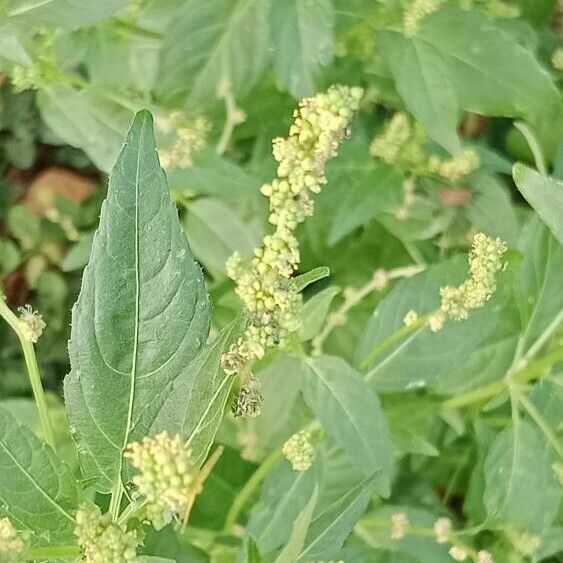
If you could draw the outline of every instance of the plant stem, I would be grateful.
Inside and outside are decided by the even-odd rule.
[[[216,147],[216,151],[220,156],[224,153],[228,145],[235,126],[244,121],[244,113],[236,106],[236,102],[229,84],[226,84],[223,89],[224,91],[222,96],[225,102],[226,118],[221,135]]]
[[[49,416],[45,393],[43,389],[38,365],[33,344],[24,337],[20,329],[19,320],[6,304],[0,287],[0,316],[7,322],[17,335],[21,345],[35,402],[38,410],[43,436],[46,443],[54,449],[56,448],[53,430]]]
[[[544,434],[561,459],[563,459],[563,446],[555,433],[551,428],[547,422],[526,395],[526,394],[518,390],[514,390],[520,403]]]
[[[359,367],[363,369],[373,362],[381,353],[392,345],[425,325],[433,313],[431,313],[418,318],[415,322],[414,322],[408,326],[403,326],[384,340],[378,345],[371,349],[369,353],[361,360]]]
[[[30,549],[28,553],[29,557],[34,560],[39,559],[47,559],[51,560],[53,559],[74,557],[74,558],[80,555],[80,549],[76,546],[54,546],[52,547],[38,547]]]
[[[225,521],[224,532],[229,533],[235,525],[242,510],[248,501],[273,467],[281,460],[283,455],[280,448],[276,448],[262,463],[239,492],[235,498],[230,508]]]
[[[108,510],[111,515],[114,522],[117,522],[119,518],[119,514],[121,503],[123,489],[122,485],[121,480],[118,480],[111,494],[111,498],[109,508]]]
[[[508,389],[511,384],[517,384],[524,385],[533,379],[541,375],[543,372],[554,364],[563,359],[563,348],[558,348],[553,350],[540,360],[536,361],[513,373],[509,373],[504,380],[498,381],[482,386],[458,396],[447,400],[442,403],[443,410],[449,410],[466,406],[473,403],[489,399]]]
[[[345,298],[342,304],[327,320],[321,332],[312,340],[312,355],[320,355],[325,341],[333,330],[341,324],[341,319],[345,319],[348,312],[372,292],[380,288],[381,281],[378,276],[379,272],[376,272],[366,284],[357,289],[345,294]],[[382,275],[386,281],[406,277],[410,277],[424,270],[424,267],[417,265],[411,265],[394,269],[387,272],[381,271]]]

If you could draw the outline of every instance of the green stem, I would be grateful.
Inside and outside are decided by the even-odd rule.
[[[447,400],[442,403],[443,410],[449,410],[466,406],[476,402],[484,401],[493,397],[506,390],[511,383],[523,385],[540,376],[550,367],[554,364],[563,359],[563,348],[557,348],[549,353],[543,358],[511,374],[503,380],[479,387],[456,397]]]
[[[7,322],[17,335],[21,345],[28,373],[29,380],[37,407],[41,424],[42,431],[45,442],[54,449],[56,449],[54,434],[48,412],[46,397],[43,389],[38,365],[33,344],[24,337],[20,329],[19,320],[6,304],[0,287],[0,315]]]
[[[407,326],[402,327],[384,340],[378,345],[371,349],[369,353],[362,359],[359,365],[360,369],[364,369],[369,365],[385,350],[394,344],[426,324],[433,313],[421,317],[411,324]]]
[[[111,515],[114,522],[118,521],[121,504],[123,489],[122,485],[121,480],[119,480],[115,485],[111,495],[110,505],[108,510]]]
[[[55,546],[53,547],[39,547],[30,549],[28,552],[30,559],[53,559],[62,558],[75,557],[80,555],[80,549],[76,546]]]
[[[235,498],[227,515],[224,527],[224,532],[229,533],[235,525],[242,510],[261,483],[271,470],[283,457],[281,449],[276,448],[262,463],[240,491]]]
[[[517,390],[515,390],[516,396],[521,404],[544,434],[561,459],[563,459],[563,446],[558,438],[556,434],[542,416],[535,406],[524,393]]]

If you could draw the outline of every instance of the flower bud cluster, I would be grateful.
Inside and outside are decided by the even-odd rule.
[[[392,514],[391,519],[391,539],[398,540],[402,539],[406,534],[409,523],[408,515],[404,512],[400,512]]]
[[[158,116],[155,121],[156,130],[162,138],[162,145],[167,148],[159,149],[159,156],[162,166],[167,169],[174,168],[189,168],[193,163],[193,154],[205,148],[210,127],[209,122],[203,117],[190,118],[180,111],[175,110],[166,115]]]
[[[461,178],[469,174],[478,168],[480,163],[479,157],[474,149],[469,148],[463,150],[458,154],[448,159],[443,159],[434,155],[429,158],[428,165],[430,172],[437,174],[451,182],[456,182]]]
[[[446,517],[442,517],[437,520],[434,524],[433,528],[437,543],[440,544],[444,544],[449,542],[452,529],[452,523],[450,519]]]
[[[469,311],[482,307],[490,298],[496,289],[496,274],[503,267],[502,257],[506,250],[506,244],[499,238],[493,239],[481,233],[475,235],[469,257],[469,278],[458,287],[446,286],[440,289],[440,294],[442,299],[441,306],[442,313],[455,320],[462,320],[468,317]]]
[[[236,290],[243,303],[248,319],[248,325],[244,336],[223,357],[223,368],[227,374],[237,373],[241,367],[254,358],[261,357],[267,348],[283,343],[285,336],[299,328],[298,312],[301,304],[301,295],[292,287],[291,278],[300,263],[298,242],[294,234],[296,227],[313,213],[313,194],[319,193],[326,182],[325,169],[326,162],[337,154],[338,146],[347,134],[350,121],[358,109],[362,93],[362,89],[335,85],[326,92],[302,100],[294,114],[294,121],[286,139],[278,138],[273,140],[273,155],[278,163],[277,178],[261,187],[262,194],[269,198],[269,222],[275,226],[275,232],[264,237],[260,246],[255,249],[253,259],[246,265],[237,253],[227,263],[227,273],[236,283]]]
[[[122,563],[138,561],[136,550],[141,540],[135,531],[127,531],[126,526],[112,522],[109,512],[103,515],[97,506],[82,506],[77,510],[75,533],[82,551],[83,559],[86,563]]]
[[[305,431],[299,431],[291,436],[284,444],[282,448],[282,452],[286,459],[291,463],[293,470],[298,471],[304,471],[310,468],[315,458],[315,452],[314,447],[311,442],[311,436],[309,432]]]
[[[464,561],[467,559],[468,555],[467,551],[463,548],[459,546],[455,545],[449,549],[449,556],[456,561]]]
[[[427,137],[423,129],[404,112],[396,112],[386,126],[384,131],[373,140],[369,150],[371,155],[382,159],[389,164],[411,169],[420,167],[426,160],[425,146],[427,141]]]
[[[12,70],[10,78],[13,90],[17,93],[32,89],[37,89],[42,79],[42,74],[39,68],[36,65],[30,66],[15,65]]]
[[[24,555],[28,547],[27,543],[17,531],[8,518],[0,518],[0,563],[16,563],[24,560]]]
[[[414,0],[409,4],[404,13],[404,23],[405,35],[410,37],[415,36],[423,19],[430,14],[438,10],[445,0]]]
[[[43,320],[42,316],[37,311],[33,311],[32,307],[28,304],[24,307],[19,307],[18,312],[20,313],[19,322],[19,329],[25,340],[36,344],[46,326],[46,324]]]
[[[133,478],[133,483],[136,487],[138,494],[146,500],[147,517],[157,529],[161,528],[170,520],[171,516],[183,517],[188,509],[192,498],[198,492],[195,477],[197,469],[191,456],[191,450],[185,446],[184,441],[179,434],[172,437],[165,431],[153,437],[144,437],[142,441],[129,444],[125,453],[125,457],[131,460],[132,464],[138,472]]]

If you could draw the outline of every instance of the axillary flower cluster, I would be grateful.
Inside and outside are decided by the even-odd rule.
[[[102,514],[98,506],[84,506],[78,509],[76,516],[75,534],[82,552],[83,560],[87,563],[121,563],[137,561],[137,547],[140,542],[140,536],[134,531],[128,531],[125,525],[112,522],[110,513]]]
[[[24,557],[28,547],[27,543],[21,535],[17,531],[8,518],[0,518],[0,563],[17,563],[25,560]]]
[[[133,483],[136,487],[136,493],[146,504],[146,519],[150,521],[156,529],[160,529],[174,517],[183,518],[189,509],[193,498],[199,491],[200,484],[196,479],[197,468],[192,458],[190,449],[185,446],[185,442],[180,435],[170,436],[166,431],[155,436],[142,438],[142,441],[129,444],[125,454],[138,472],[133,478]]]
[[[496,291],[496,277],[498,272],[503,266],[503,256],[507,249],[505,242],[498,238],[492,238],[482,233],[477,233],[474,237],[469,256],[469,276],[460,286],[445,286],[440,288],[441,303],[440,308],[426,317],[426,323],[432,332],[437,332],[442,329],[447,318],[457,321],[461,321],[467,319],[471,311],[483,307]],[[404,317],[403,322],[406,327],[416,327],[421,321],[417,311],[411,310]]]
[[[273,140],[273,155],[278,163],[277,178],[261,187],[262,194],[269,198],[269,222],[275,226],[275,231],[265,237],[249,262],[244,262],[239,254],[235,253],[227,264],[228,275],[236,282],[236,291],[243,303],[248,320],[245,333],[221,359],[225,374],[236,374],[253,360],[262,356],[267,348],[283,343],[286,336],[299,327],[298,311],[301,304],[301,295],[292,287],[291,279],[300,264],[298,242],[294,233],[298,225],[313,214],[313,194],[319,193],[326,182],[325,169],[326,162],[337,154],[338,145],[346,137],[351,119],[359,107],[362,89],[335,85],[326,92],[302,100],[294,114],[294,120],[287,138],[278,138]]]

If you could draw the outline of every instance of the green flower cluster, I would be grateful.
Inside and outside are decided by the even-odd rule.
[[[264,238],[250,263],[244,263],[237,253],[227,263],[227,273],[236,283],[236,290],[243,303],[249,321],[244,335],[223,357],[223,368],[227,374],[234,374],[254,358],[261,357],[267,348],[282,343],[287,334],[296,330],[299,326],[298,311],[301,304],[301,295],[291,286],[291,277],[297,270],[300,260],[298,245],[294,232],[298,225],[313,214],[313,194],[319,193],[326,182],[325,169],[326,162],[336,155],[340,143],[348,133],[348,127],[362,95],[362,89],[335,85],[326,92],[302,100],[294,114],[294,121],[286,139],[278,138],[273,141],[273,155],[278,163],[277,176],[272,182],[264,185],[260,191],[269,198],[269,222],[275,226],[275,231]]]
[[[458,287],[446,286],[440,289],[441,300],[441,311],[450,318],[459,321],[467,318],[470,311],[482,307],[490,298],[496,289],[496,274],[503,267],[502,257],[506,250],[506,244],[499,238],[495,239],[488,237],[482,233],[478,233],[474,237],[469,259],[469,278]]]
[[[427,142],[427,138],[426,134],[420,125],[409,118],[406,113],[400,111],[395,113],[386,126],[382,134],[376,137],[372,142],[370,149],[371,155],[382,159],[389,164],[415,170],[424,165],[427,159],[425,148]]]
[[[444,158],[437,155],[429,155],[426,150],[428,136],[419,124],[411,118],[404,112],[399,111],[395,113],[384,129],[383,133],[375,137],[370,147],[370,154],[375,157],[380,158],[389,164],[405,169],[417,175],[424,175],[435,174],[451,182],[455,182],[479,167],[479,157],[475,150],[469,148],[450,158]]]
[[[425,17],[434,12],[437,11],[444,2],[444,0],[415,0],[409,4],[404,13],[403,19],[405,34],[410,37],[415,36],[418,31],[421,22]]]
[[[27,543],[17,531],[8,518],[0,518],[0,563],[17,563],[24,560],[24,555],[28,547]]]
[[[137,488],[137,492],[146,502],[146,509],[147,519],[151,521],[156,529],[160,529],[169,522],[172,516],[183,517],[188,509],[194,494],[196,467],[191,456],[191,450],[185,446],[185,442],[180,435],[170,436],[165,431],[153,437],[145,437],[142,441],[129,444],[125,453],[125,457],[131,460],[134,467],[138,470],[138,474],[133,477],[133,483]]]
[[[311,441],[311,436],[309,432],[303,431],[299,431],[291,436],[284,444],[282,448],[282,452],[285,458],[291,463],[293,470],[298,471],[304,471],[310,468],[315,458],[315,451]]]
[[[109,512],[103,515],[98,506],[83,506],[77,510],[75,533],[78,539],[78,543],[82,551],[83,559],[86,563],[122,563],[138,561],[136,550],[141,540],[135,531],[127,531],[126,526],[112,522]]]
[[[161,115],[156,118],[155,123],[156,131],[161,135],[163,148],[159,149],[159,158],[162,166],[167,169],[174,168],[189,168],[193,163],[193,154],[205,148],[207,141],[207,135],[211,127],[208,121],[202,116],[191,119],[182,112],[175,110],[166,115]]]
[[[437,174],[451,182],[456,182],[464,176],[469,174],[478,168],[480,163],[478,155],[474,149],[469,148],[463,150],[458,154],[448,159],[443,159],[433,154],[429,159],[428,164],[430,172]]]
[[[46,326],[46,324],[41,316],[37,311],[33,311],[32,307],[29,304],[24,307],[20,307],[18,310],[20,314],[19,321],[19,328],[25,340],[36,344]]]

